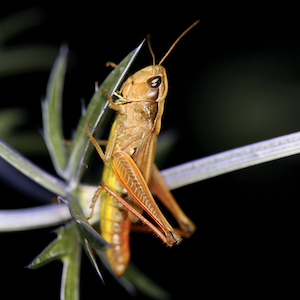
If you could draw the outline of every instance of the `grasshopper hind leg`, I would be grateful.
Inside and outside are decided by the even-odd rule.
[[[160,173],[155,164],[154,164],[152,168],[152,174],[149,185],[151,189],[164,205],[171,213],[177,221],[179,225],[180,229],[180,235],[186,237],[190,237],[196,229],[196,227],[192,221],[187,217],[178,204],[169,190],[164,181]]]

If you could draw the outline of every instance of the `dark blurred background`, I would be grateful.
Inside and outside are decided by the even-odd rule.
[[[64,101],[65,135],[69,137],[80,115],[80,98],[89,100],[93,93],[95,80],[101,82],[109,72],[104,65],[107,60],[118,62],[140,43],[147,33],[151,33],[153,49],[158,60],[183,30],[199,18],[201,22],[179,43],[164,64],[169,74],[170,88],[163,120],[163,131],[173,128],[178,134],[178,141],[162,168],[168,167],[233,148],[300,130],[300,55],[300,24],[296,6],[285,2],[276,7],[274,3],[267,5],[251,3],[229,4],[223,1],[186,1],[182,2],[160,1],[147,2],[123,1],[14,1],[0,5],[0,18],[25,9],[39,7],[45,20],[39,25],[10,40],[3,48],[28,43],[40,43],[59,47],[63,42],[70,46],[71,58],[65,84]],[[244,299],[258,294],[271,297],[298,291],[299,257],[299,208],[298,189],[300,157],[296,156],[224,175],[175,190],[174,194],[179,203],[199,228],[194,236],[171,250],[151,235],[132,234],[132,259],[138,267],[177,298],[184,293],[185,297],[197,295],[205,299],[226,296],[236,299]],[[55,237],[50,228],[26,232],[1,234],[2,292],[10,295],[11,300],[26,297],[33,299],[58,299],[61,263],[53,263],[37,270],[28,270],[23,268]],[[0,78],[1,97],[0,108],[21,107],[28,113],[28,121],[23,129],[38,131],[41,127],[40,100],[45,94],[49,70]],[[91,297],[129,297],[105,270],[106,286],[102,284],[84,256],[82,270],[82,300]],[[1,208],[13,208],[40,205],[1,182]],[[132,72],[152,63],[149,51],[145,46],[133,65]],[[50,172],[54,172],[49,159],[40,154],[27,156]],[[41,286],[42,294],[35,290]]]

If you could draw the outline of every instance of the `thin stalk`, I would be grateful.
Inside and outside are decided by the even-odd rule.
[[[241,147],[196,160],[161,171],[165,181],[170,189],[178,188],[193,183],[237,170],[297,154],[300,154],[300,132],[294,133]],[[36,208],[14,210],[4,211],[0,211],[0,231],[12,231],[25,229],[29,220],[34,224],[30,228],[37,228],[47,226],[51,226],[62,220],[53,208],[51,212],[49,206],[42,206],[46,209],[40,211],[35,217],[32,211]],[[81,185],[77,191],[81,194],[79,197],[81,204],[91,198],[96,187],[91,186]],[[14,226],[13,223],[17,220],[15,212],[22,213],[22,218],[18,218],[19,224]],[[100,214],[95,212],[94,216]],[[83,207],[88,207],[88,205],[83,205]]]
[[[300,154],[300,132],[289,134],[237,148],[209,156],[173,167],[162,171],[162,174],[169,188],[173,189],[224,174],[237,170],[256,165],[297,154]]]
[[[50,191],[51,191],[55,194],[60,195],[64,198],[66,195],[66,188],[67,186],[65,182],[54,176],[48,173],[33,163],[11,147],[2,140],[0,138],[0,156],[11,165],[38,184]]]

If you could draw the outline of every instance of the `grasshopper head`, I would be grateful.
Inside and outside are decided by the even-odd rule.
[[[165,99],[168,91],[168,82],[165,68],[160,65],[150,65],[138,71],[128,78],[123,84],[121,88],[121,92],[123,97],[129,102],[140,101],[154,101],[159,102]]]
[[[180,35],[171,46],[163,57],[157,65],[155,62],[155,57],[150,42],[150,38],[148,34],[147,38],[148,46],[153,59],[153,65],[146,67],[135,73],[126,80],[123,84],[121,88],[121,93],[124,99],[125,99],[129,102],[148,101],[162,102],[165,100],[168,90],[168,81],[165,68],[161,65],[166,58],[181,38],[200,21],[198,19]]]

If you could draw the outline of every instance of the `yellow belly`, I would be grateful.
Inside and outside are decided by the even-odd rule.
[[[123,274],[128,264],[130,257],[129,237],[130,229],[130,219],[128,210],[121,205],[118,201],[104,190],[102,190],[101,193],[100,224],[101,235],[111,246],[106,252],[108,259],[115,274],[119,276]],[[106,164],[103,172],[102,179],[108,187],[122,195],[125,191],[113,171],[110,164]]]

